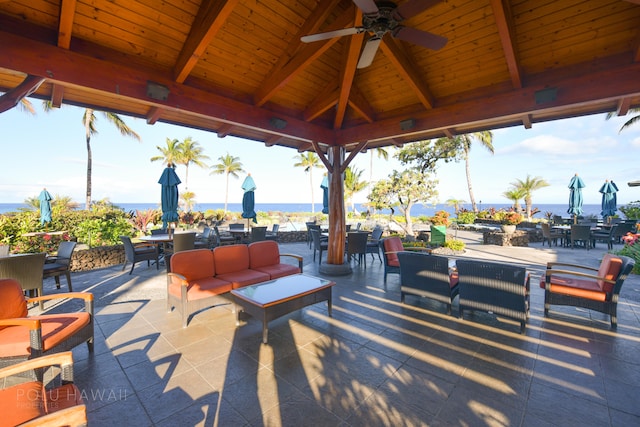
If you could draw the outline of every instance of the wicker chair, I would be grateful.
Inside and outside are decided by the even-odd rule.
[[[367,247],[368,233],[355,231],[347,233],[346,251],[345,251],[347,258],[347,262],[349,262],[353,259],[357,260],[359,264],[363,264],[362,262],[364,259],[364,266],[366,270],[366,257]]]
[[[450,272],[448,258],[429,254],[405,251],[397,254],[400,265],[400,279],[401,301],[404,304],[406,295],[415,295],[420,297],[432,299],[446,304],[447,308],[447,313],[451,315],[451,307],[453,300],[458,293],[458,277],[456,272]]]
[[[124,270],[129,261],[132,265],[129,274],[133,274],[132,273],[136,263],[142,261],[147,261],[148,266],[150,266],[150,261],[155,260],[157,269],[159,269],[159,249],[157,244],[143,243],[134,245],[129,236],[120,236],[121,241],[123,242],[125,254],[125,261],[122,270]]]
[[[25,299],[20,283],[13,279],[2,279],[0,283],[0,346],[0,366],[12,365],[21,361],[41,356],[70,350],[83,342],[87,343],[89,351],[93,353],[94,329],[93,304],[93,294],[74,292]],[[85,310],[80,312],[57,314],[45,314],[34,316],[28,316],[27,304],[47,300],[61,300],[71,298],[84,299]]]
[[[563,231],[557,230],[553,230],[548,223],[541,223],[541,227],[543,238],[542,243],[544,247],[545,240],[551,248],[552,241],[556,247],[558,243],[558,239],[560,239],[561,246],[562,246],[565,235]]]
[[[609,315],[612,329],[617,327],[617,304],[622,286],[624,281],[635,265],[635,260],[629,257],[610,254],[605,254],[599,268],[573,264],[552,262],[548,263],[546,273],[541,277],[540,287],[545,290],[544,316],[548,316],[550,305],[558,305],[580,307],[600,312]]]
[[[594,249],[597,241],[601,241],[607,243],[608,250],[613,250],[613,245],[615,238],[615,233],[618,226],[617,224],[606,229],[600,229],[591,231],[590,236],[591,244]]]
[[[525,268],[501,263],[470,260],[464,260],[457,260],[456,267],[458,272],[459,302],[459,317],[463,319],[464,310],[478,310],[492,313],[520,321],[520,332],[524,333],[529,312],[530,277]]]
[[[367,248],[366,253],[371,254],[373,261],[375,255],[377,255],[381,263],[382,259],[380,255],[380,247],[379,243],[383,233],[382,227],[376,226],[373,230],[369,239],[367,242]]]
[[[87,425],[86,407],[82,398],[82,392],[73,383],[73,360],[71,352],[64,352],[22,362],[18,364],[0,369],[0,411],[3,415],[3,425],[38,426],[67,426],[74,427]],[[33,371],[42,371],[55,366],[59,367],[61,373],[45,383],[39,379],[33,380],[12,381],[12,377],[30,377]]]
[[[319,252],[319,265],[322,260],[322,252],[328,250],[328,242],[321,239],[319,230],[311,228],[310,232],[312,241],[312,247],[314,255],[314,262],[316,258],[316,252]]]
[[[573,224],[575,225],[571,225],[570,238],[571,245],[572,249],[576,247],[576,244],[584,246],[589,251],[591,244],[591,226],[589,225]]]
[[[43,296],[43,271],[46,255],[45,253],[38,253],[36,254],[23,254],[0,258],[0,279],[15,279],[21,286],[24,292],[31,296]],[[44,304],[42,300],[39,303],[41,311],[44,307]]]
[[[380,240],[380,248],[383,254],[384,266],[384,283],[386,286],[387,279],[387,275],[392,273],[399,274],[400,272],[400,266],[397,254],[405,249],[402,244],[402,240],[398,237],[390,237]]]
[[[60,288],[60,276],[65,275],[67,282],[69,292],[73,292],[72,288],[70,270],[71,259],[77,242],[64,241],[59,244],[56,256],[47,257],[43,268],[43,278],[54,277],[55,282],[58,289]]]
[[[272,225],[272,229],[271,231],[267,231],[266,235],[266,239],[268,240],[272,240],[278,242],[279,240],[278,231],[279,233],[279,224],[274,224]]]

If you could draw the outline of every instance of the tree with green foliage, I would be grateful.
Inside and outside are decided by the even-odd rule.
[[[492,144],[492,135],[491,131],[483,131],[474,133],[459,135],[452,138],[459,141],[455,144],[460,146],[462,150],[462,157],[465,162],[465,170],[468,188],[472,209],[474,212],[478,212],[478,208],[476,204],[471,181],[470,166],[469,157],[472,144],[475,140],[478,142],[492,154],[494,153],[494,148]]]
[[[518,188],[512,188],[502,193],[503,197],[513,201],[513,209],[517,212],[521,212],[520,201],[524,198],[525,194],[523,190]]]
[[[228,211],[228,202],[229,180],[229,176],[233,176],[235,179],[239,178],[239,174],[245,172],[242,168],[242,164],[239,160],[239,157],[231,156],[228,152],[225,156],[220,156],[218,159],[220,162],[211,166],[212,172],[210,172],[210,176],[216,174],[220,175],[224,174],[226,177],[226,185],[224,209],[225,213]]]
[[[208,167],[205,161],[211,159],[206,155],[204,154],[203,149],[199,142],[194,140],[189,136],[182,141],[179,145],[180,153],[177,163],[185,166],[186,169],[185,174],[185,191],[188,190],[188,172],[190,164],[203,168],[207,168]]]
[[[411,208],[418,203],[436,203],[438,194],[436,188],[438,181],[432,178],[430,174],[423,173],[415,169],[408,169],[401,172],[394,170],[388,179],[378,181],[372,190],[368,197],[371,206],[376,209],[391,209],[390,220],[402,227],[407,235],[413,236],[413,231],[411,215]],[[395,212],[395,208],[398,208],[400,212],[404,217],[405,223],[403,224],[394,220],[393,216]]]
[[[451,198],[446,201],[447,206],[453,206],[455,215],[457,216],[460,210],[460,206],[465,203],[467,201],[460,199]]]
[[[300,167],[304,169],[304,172],[309,174],[310,189],[311,199],[311,212],[315,213],[314,189],[313,182],[313,168],[322,168],[319,157],[313,152],[307,152],[305,153],[301,153],[294,157],[294,160],[298,160],[294,163],[294,167]]]
[[[195,198],[195,193],[190,191],[183,191],[180,196],[181,201],[182,199],[182,204],[184,207],[185,212],[191,212],[194,205],[196,201]]]
[[[179,139],[174,139],[166,138],[165,145],[164,147],[160,146],[156,146],[156,149],[162,154],[151,157],[150,160],[152,162],[161,161],[163,165],[167,166],[170,165],[177,165],[181,154],[180,143]]]
[[[435,140],[428,140],[420,141],[404,145],[402,149],[397,152],[394,156],[404,165],[409,164],[418,171],[423,173],[427,172],[432,173],[435,171],[438,161],[443,161],[446,163],[457,160],[461,148],[459,139],[442,138]]]
[[[527,219],[531,221],[532,203],[532,193],[537,190],[546,187],[550,185],[550,184],[540,177],[532,177],[528,175],[524,180],[518,179],[510,185],[515,189],[520,190],[523,194],[525,204]]]
[[[344,189],[344,193],[345,201],[349,206],[350,203],[353,214],[358,214],[355,205],[353,201],[354,195],[363,190],[367,186],[367,182],[361,180],[361,178],[363,171],[357,169],[350,166],[345,169]]]

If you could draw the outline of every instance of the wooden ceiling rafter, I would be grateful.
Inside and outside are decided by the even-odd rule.
[[[375,111],[367,101],[362,92],[358,89],[357,85],[353,85],[350,92],[349,101],[349,106],[368,122],[373,123],[376,119],[376,115]]]
[[[234,125],[226,123],[222,123],[218,128],[216,131],[218,138],[224,138],[230,134],[234,128]]]
[[[532,127],[532,118],[531,114],[524,114],[522,118],[522,122],[525,129],[531,129]]]
[[[309,122],[317,118],[336,105],[339,95],[338,81],[330,81],[310,104],[306,108],[303,113],[303,119],[308,122]]]
[[[339,93],[334,121],[333,129],[340,129],[343,123],[353,82],[354,80],[358,62],[364,41],[364,33],[360,33],[349,37],[345,47],[345,51],[343,64],[341,71],[339,89]],[[362,25],[362,11],[357,7],[354,21],[357,26]]]
[[[57,43],[58,47],[68,50],[70,48],[72,36],[73,26],[76,10],[76,0],[61,0],[60,7]],[[64,98],[64,87],[57,84],[52,84],[50,102],[53,108],[60,108]]]
[[[146,116],[146,120],[147,124],[152,125],[156,123],[160,118],[162,116],[163,110],[163,109],[157,106],[152,106],[149,110]]]
[[[517,53],[514,44],[514,28],[512,15],[509,6],[502,0],[491,0],[491,4],[505,59],[508,68],[512,83],[514,88],[522,88],[522,79],[521,72],[517,57]]]
[[[443,132],[445,136],[446,137],[452,139],[455,137],[455,133],[450,129],[449,128],[445,128],[444,130],[443,128]]]
[[[14,107],[20,103],[22,99],[28,96],[37,90],[40,85],[45,81],[45,78],[34,75],[27,75],[23,81],[19,85],[0,96],[0,113],[4,112]]]
[[[396,68],[405,82],[408,84],[415,93],[422,105],[427,109],[433,108],[435,104],[434,99],[427,86],[399,43],[388,35],[384,35],[380,48],[387,58]]]
[[[618,102],[616,110],[616,114],[619,116],[623,116],[627,114],[629,111],[631,107],[631,101],[632,101],[630,97],[622,97]]]
[[[311,43],[302,45],[296,54],[280,69],[270,73],[268,78],[261,84],[259,89],[254,97],[254,104],[257,106],[262,106],[280,89],[286,85],[289,81],[295,77],[314,61],[321,56],[336,43],[338,42],[339,38],[333,38],[320,42]],[[353,25],[353,15],[349,14],[343,14],[337,19],[328,31],[346,28]]]
[[[177,83],[183,83],[192,71],[212,40],[220,30],[240,0],[203,0],[187,38],[184,43],[173,70],[174,78]]]

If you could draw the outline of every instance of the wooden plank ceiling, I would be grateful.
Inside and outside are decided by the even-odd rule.
[[[11,93],[0,100],[0,110],[9,108],[18,95],[34,91],[32,96],[50,100],[58,106],[64,103],[98,108],[146,118],[149,124],[162,121],[260,141],[304,150],[340,144],[350,151],[363,141],[375,147],[515,125],[530,127],[537,122],[607,111],[623,114],[640,105],[640,0],[427,0],[418,13],[402,22],[405,26],[447,38],[446,46],[436,51],[385,34],[370,67],[356,68],[363,48],[372,34],[365,32],[303,44],[302,36],[363,25],[363,12],[357,7],[371,3],[363,0],[162,0],[0,0],[0,90]],[[169,90],[166,100],[148,96],[149,81]],[[424,0],[408,0],[418,5]]]

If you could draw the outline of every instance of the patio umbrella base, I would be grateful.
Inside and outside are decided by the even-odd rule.
[[[331,276],[342,276],[351,274],[352,272],[351,266],[347,263],[339,264],[332,264],[322,263],[319,268],[319,272]]]

